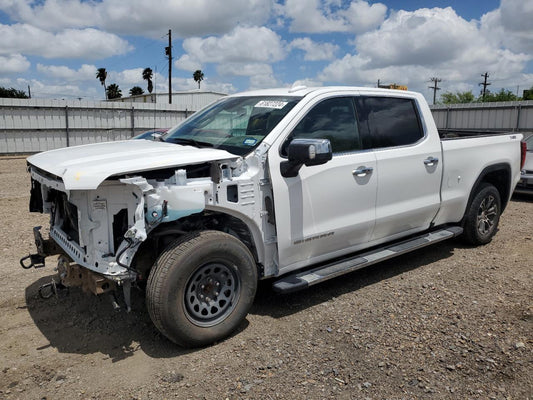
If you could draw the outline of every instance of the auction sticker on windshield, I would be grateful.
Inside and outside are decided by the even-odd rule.
[[[243,142],[244,145],[249,146],[253,146],[257,143],[257,139],[253,138],[246,138]]]
[[[267,100],[261,100],[253,107],[260,108],[261,108],[282,109],[288,102],[283,101]]]

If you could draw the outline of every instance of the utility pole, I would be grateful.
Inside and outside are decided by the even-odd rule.
[[[168,43],[168,47],[165,47],[165,54],[167,55],[169,63],[168,66],[169,75],[168,76],[168,85],[169,89],[168,93],[169,97],[169,104],[172,104],[172,84],[171,80],[172,72],[172,46],[171,31],[169,28],[168,35],[169,40]]]
[[[491,85],[491,83],[487,82],[487,80],[489,76],[488,72],[486,72],[480,76],[484,77],[484,82],[479,83],[480,86],[483,86],[482,95],[482,101],[486,100],[485,99],[487,88],[487,86]]]
[[[429,86],[428,88],[433,89],[433,104],[437,103],[436,102],[436,92],[442,88],[438,87],[438,83],[442,81],[442,79],[436,77],[432,77],[429,82],[433,82],[434,84],[433,86]]]
[[[28,87],[28,96],[31,100],[31,89],[29,84]]]

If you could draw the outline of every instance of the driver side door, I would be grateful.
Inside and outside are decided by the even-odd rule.
[[[280,272],[281,273],[361,249],[370,239],[374,228],[377,181],[375,172],[376,162],[374,152],[370,150],[363,150],[356,119],[354,100],[350,95],[318,99],[289,129],[291,133],[283,138],[279,146],[272,146],[269,151],[269,167],[273,185]],[[284,151],[289,141],[295,138],[320,139],[330,139],[333,155],[330,161],[323,165],[307,167],[303,165],[296,177],[283,177],[280,172],[280,163],[287,159]]]

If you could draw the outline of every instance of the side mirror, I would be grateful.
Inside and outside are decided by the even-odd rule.
[[[321,165],[332,159],[332,153],[330,141],[327,139],[305,139],[293,139],[287,147],[288,161],[283,161],[280,165],[282,177],[296,177],[302,165],[309,166]]]

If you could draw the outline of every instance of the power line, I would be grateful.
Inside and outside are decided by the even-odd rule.
[[[484,81],[479,83],[480,86],[483,86],[482,93],[481,91],[482,97],[482,101],[486,100],[485,99],[486,94],[487,90],[487,86],[491,85],[491,83],[489,82],[487,82],[487,80],[489,76],[488,72],[486,72],[480,76],[484,77]]]
[[[438,83],[442,81],[442,79],[436,77],[432,77],[429,82],[433,82],[435,84],[432,86],[428,86],[428,88],[433,89],[433,104],[437,103],[436,102],[436,92],[442,88],[438,87]]]

